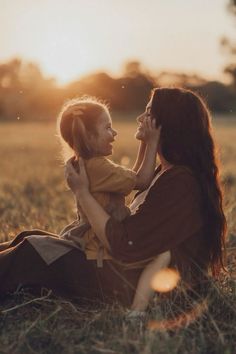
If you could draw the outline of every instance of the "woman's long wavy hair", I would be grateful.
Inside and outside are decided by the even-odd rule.
[[[222,191],[219,179],[219,171],[214,140],[213,140],[211,124],[211,117],[206,105],[198,95],[189,90],[178,88],[158,88],[153,90],[152,97],[151,114],[155,117],[157,126],[161,126],[160,146],[163,157],[172,164],[177,165],[183,165],[189,167],[193,172],[199,182],[202,192],[203,208],[203,212],[205,219],[207,241],[209,253],[209,258],[212,274],[216,277],[222,268],[224,269],[225,238],[226,230],[226,221],[222,204]]]

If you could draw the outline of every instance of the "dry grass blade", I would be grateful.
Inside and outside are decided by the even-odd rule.
[[[2,310],[0,310],[0,314],[6,314],[10,312],[18,309],[22,307],[26,306],[30,304],[35,303],[39,301],[42,301],[48,298],[52,293],[52,291],[50,290],[47,295],[41,297],[35,298],[33,299],[18,305],[14,306],[13,307]]]
[[[226,213],[230,238],[227,243],[230,273],[218,282],[212,282],[210,295],[207,299],[207,306],[187,307],[184,311],[177,305],[158,297],[155,298],[147,316],[147,323],[153,322],[153,330],[147,329],[146,322],[128,323],[125,320],[125,308],[95,303],[89,308],[81,307],[78,303],[55,297],[50,297],[51,293],[42,293],[42,297],[32,298],[32,294],[16,293],[1,302],[0,321],[0,354],[36,354],[73,353],[136,354],[140,353],[149,354],[187,354],[191,353],[198,354],[235,354],[236,340],[236,284],[234,279],[236,272],[236,169],[235,165],[236,153],[236,124],[227,125],[227,122],[216,122],[215,129],[218,142],[222,150],[223,177],[225,182]],[[23,230],[37,228],[58,232],[75,218],[74,201],[64,182],[63,168],[59,160],[60,153],[55,136],[55,124],[39,125],[41,124],[5,124],[0,126],[0,159],[1,163],[0,192],[1,241],[7,240]],[[122,123],[118,122],[115,127],[119,132],[115,148],[114,160],[119,163],[123,161],[130,168],[135,158],[137,147],[135,139],[131,139],[136,128],[135,123],[127,122]],[[130,144],[127,157],[127,140]]]

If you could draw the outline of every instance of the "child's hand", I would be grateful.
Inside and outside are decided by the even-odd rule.
[[[143,120],[142,125],[143,137],[143,141],[145,141],[147,143],[153,143],[158,144],[160,137],[161,127],[156,128],[155,123],[155,119],[151,119],[151,117],[145,117]]]

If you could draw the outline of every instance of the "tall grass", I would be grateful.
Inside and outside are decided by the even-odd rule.
[[[175,305],[163,296],[156,296],[145,319],[131,322],[125,318],[125,309],[116,304],[112,306],[99,303],[93,303],[83,307],[76,302],[55,297],[44,288],[40,297],[36,297],[26,291],[19,291],[0,301],[0,353],[128,353],[194,353],[217,353],[234,354],[236,346],[236,251],[236,181],[236,122],[220,120],[214,123],[216,138],[219,145],[222,162],[222,178],[225,188],[225,208],[229,228],[227,245],[228,249],[228,265],[229,273],[216,282],[212,282],[206,299],[196,299],[196,304],[189,304],[187,298],[183,309],[175,300]],[[7,240],[24,229],[39,228],[59,232],[64,226],[75,218],[75,214],[73,198],[64,181],[63,165],[57,140],[54,124],[43,125],[18,121],[16,123],[0,125],[0,211],[1,229],[0,240]],[[135,123],[122,122],[113,124],[119,133],[114,151],[114,161],[131,166],[135,158],[137,143],[133,138]]]

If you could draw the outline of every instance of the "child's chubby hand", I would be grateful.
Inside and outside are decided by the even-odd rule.
[[[153,143],[158,144],[158,143],[160,139],[161,127],[160,125],[157,129],[155,125],[155,119],[153,119],[149,116],[144,118],[142,124],[143,136],[143,140],[147,143]]]

